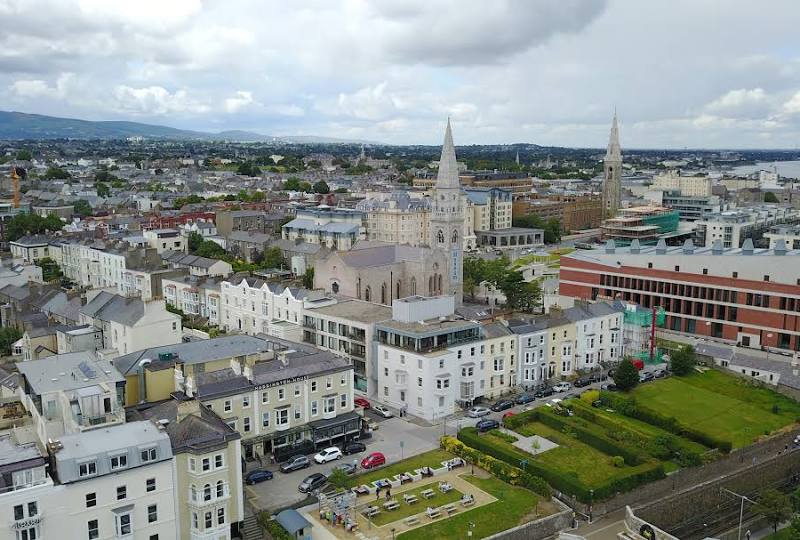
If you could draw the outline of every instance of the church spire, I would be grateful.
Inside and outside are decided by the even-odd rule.
[[[449,116],[447,124],[438,170],[436,188],[456,188],[460,187],[458,168],[452,134],[451,126]]]
[[[619,133],[617,115],[615,108],[609,139],[605,161],[622,161],[621,149],[619,139]]]

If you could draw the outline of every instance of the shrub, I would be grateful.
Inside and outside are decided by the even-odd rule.
[[[627,391],[633,389],[639,382],[639,377],[638,370],[630,359],[623,359],[616,369],[613,377],[615,385],[622,391]]]
[[[292,540],[293,537],[276,521],[270,518],[269,512],[261,512],[259,515],[258,520],[261,526],[267,530],[274,540]]]
[[[685,345],[678,350],[672,353],[670,361],[670,368],[676,375],[683,376],[690,374],[694,369],[696,362],[696,360],[694,348],[690,345]]]
[[[587,390],[580,395],[580,400],[589,404],[590,404],[599,399],[600,394],[600,390]]]
[[[491,432],[491,436],[498,438],[504,441],[512,444],[518,440],[518,438],[510,434],[503,432],[499,431]]]
[[[624,466],[625,465],[625,461],[623,457],[618,455],[612,457],[612,464],[616,467],[620,468]]]

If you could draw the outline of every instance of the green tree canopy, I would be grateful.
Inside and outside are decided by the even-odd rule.
[[[315,270],[313,266],[307,268],[304,274],[302,279],[303,285],[306,289],[314,289],[314,280]]]
[[[107,183],[100,182],[95,185],[97,193],[99,197],[109,197],[110,195],[110,189]]]
[[[323,194],[328,194],[330,191],[328,184],[324,181],[320,180],[322,181],[319,181],[313,185],[313,189],[314,193]]]
[[[513,225],[516,227],[521,227],[542,229],[544,232],[544,239],[546,243],[550,244],[559,242],[561,238],[561,228],[560,223],[557,219],[553,218],[546,221],[539,216],[534,214],[527,214],[529,215],[513,218]]]
[[[11,354],[11,350],[13,343],[20,339],[23,332],[14,327],[4,327],[0,329],[0,354],[7,356]]]
[[[765,192],[764,197],[764,202],[767,203],[779,203],[778,197],[772,192]]]
[[[672,353],[670,357],[670,367],[672,372],[677,375],[683,376],[690,374],[693,370],[696,363],[696,357],[694,348],[690,345],[685,345],[678,350]]]
[[[772,526],[774,532],[777,532],[777,528],[779,524],[789,519],[792,515],[792,509],[789,498],[778,490],[770,488],[763,491],[756,504],[754,505],[753,510],[764,517]]]
[[[67,171],[61,168],[57,167],[49,167],[46,171],[43,178],[48,180],[55,179],[67,179],[71,177],[71,174]]]
[[[639,375],[638,370],[631,359],[627,358],[622,360],[616,369],[613,377],[615,385],[621,390],[628,391],[634,388],[639,382]]]
[[[254,177],[255,176],[260,176],[261,172],[260,168],[252,161],[248,160],[248,161],[241,162],[237,168],[237,173],[243,175]]]
[[[19,150],[16,155],[16,159],[18,160],[25,161],[29,161],[32,159],[32,155],[30,151],[26,150],[22,149],[24,150]]]
[[[80,199],[74,203],[73,207],[74,213],[82,217],[88,216],[93,214],[93,210],[90,204],[85,199]]]
[[[51,257],[45,257],[37,261],[36,265],[42,268],[43,279],[46,283],[56,279],[59,279],[64,275],[57,263]]]
[[[14,241],[24,236],[32,234],[39,234],[47,232],[54,232],[62,229],[64,225],[63,221],[55,215],[50,215],[46,217],[42,217],[34,214],[18,214],[6,223],[5,228],[6,237],[8,241]]]

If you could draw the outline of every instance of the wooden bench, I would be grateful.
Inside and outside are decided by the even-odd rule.
[[[383,504],[383,506],[386,510],[390,510],[390,511],[398,509],[400,505],[399,505],[398,501],[394,500],[392,500]]]
[[[435,492],[431,489],[427,489],[421,492],[420,491],[420,495],[427,499],[429,499],[435,496]]]
[[[411,516],[406,518],[405,517],[404,523],[409,526],[412,526],[417,525],[421,522],[417,516]]]
[[[475,504],[475,500],[474,497],[470,497],[472,498],[461,499],[461,504],[463,507],[467,507],[471,506]]]
[[[447,513],[448,515],[456,512],[457,510],[456,506],[453,504],[449,504],[442,507]]]
[[[440,517],[441,513],[439,509],[437,508],[430,508],[426,510],[426,514],[430,519],[434,519]]]
[[[418,502],[418,498],[416,496],[412,495],[404,495],[403,497],[405,502],[408,504],[414,504]]]

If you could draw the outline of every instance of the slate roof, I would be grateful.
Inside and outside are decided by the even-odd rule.
[[[45,245],[49,244],[51,238],[45,235],[27,235],[20,238],[15,241],[9,243],[28,247],[33,247]]]
[[[139,298],[128,298],[113,294],[103,291],[81,308],[81,313],[93,318],[103,321],[115,322],[127,326],[134,326],[144,315],[144,302]]]
[[[340,252],[339,254],[342,260],[350,267],[370,267],[385,266],[404,261],[423,261],[425,257],[431,250],[423,247],[413,247],[408,245],[392,244],[381,244],[360,248],[357,243],[354,248],[347,252]]]
[[[190,266],[202,268],[208,268],[221,261],[217,259],[207,258],[169,250],[162,253],[162,259],[168,263],[183,266]]]
[[[177,423],[178,400],[172,399],[146,409],[135,411],[130,415],[134,418],[156,420],[169,420],[165,430],[169,437],[174,453],[186,452],[203,453],[225,446],[229,441],[240,438],[240,434],[229,426],[212,411],[199,403],[200,415],[192,414],[185,417]]]

